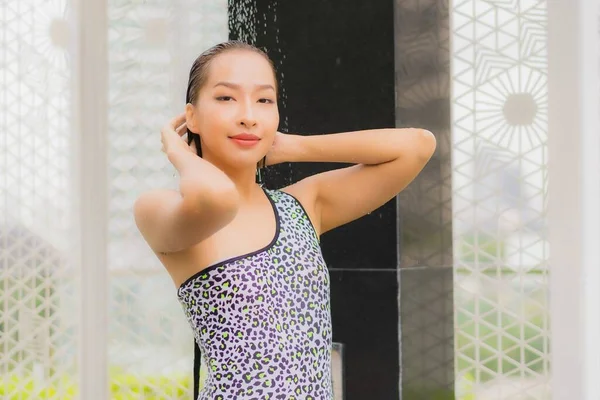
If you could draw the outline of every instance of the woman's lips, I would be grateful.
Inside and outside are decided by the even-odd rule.
[[[259,142],[259,139],[243,139],[236,137],[231,137],[230,139],[236,143],[238,145],[244,147],[251,147],[255,145]]]
[[[242,133],[232,136],[232,138],[243,140],[260,140],[260,138],[258,136],[244,132],[245,133]]]

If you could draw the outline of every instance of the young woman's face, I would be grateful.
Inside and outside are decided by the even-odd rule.
[[[270,65],[261,55],[250,51],[236,50],[226,52],[214,58],[209,67],[207,80],[201,90],[191,116],[192,130],[198,133],[202,139],[202,156],[210,161],[238,167],[255,167],[257,162],[265,156],[271,147],[279,124],[279,116],[277,104],[275,77]],[[235,138],[238,134],[248,136]],[[248,140],[255,136],[257,140]]]

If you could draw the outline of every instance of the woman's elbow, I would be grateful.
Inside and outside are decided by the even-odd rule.
[[[419,153],[422,158],[429,160],[432,156],[436,150],[437,142],[435,137],[433,133],[429,131],[424,129],[419,129],[419,135],[418,145]]]

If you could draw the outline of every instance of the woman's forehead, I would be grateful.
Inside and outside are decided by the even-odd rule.
[[[210,87],[219,82],[227,82],[240,85],[260,85],[273,84],[275,79],[273,71],[268,61],[262,55],[249,51],[229,51],[218,56],[211,62],[208,79]]]

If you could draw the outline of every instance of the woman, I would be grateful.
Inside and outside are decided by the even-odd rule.
[[[185,113],[173,119],[161,132],[163,150],[179,173],[179,191],[160,190],[144,193],[135,203],[134,214],[139,229],[178,287],[178,296],[210,372],[198,399],[332,399],[331,366],[331,324],[329,300],[329,275],[320,250],[319,237],[324,233],[370,213],[393,198],[417,176],[435,151],[436,141],[430,132],[420,129],[382,129],[313,136],[302,136],[277,132],[279,122],[276,75],[272,63],[264,52],[252,46],[238,42],[226,42],[209,49],[194,62],[190,74]],[[260,185],[260,167],[283,162],[328,162],[351,163],[355,165],[314,175],[279,190],[267,190]],[[188,142],[182,138],[187,131]]]

